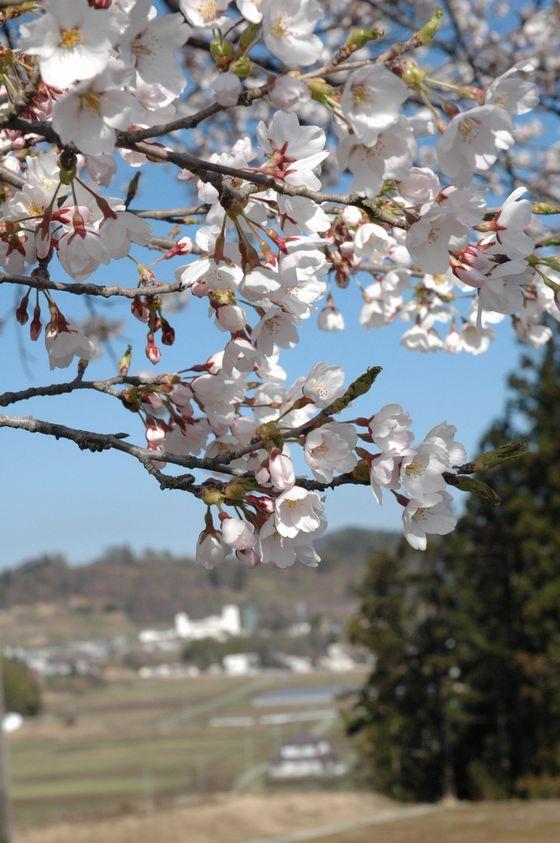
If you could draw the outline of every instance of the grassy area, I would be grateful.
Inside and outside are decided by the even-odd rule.
[[[281,740],[290,733],[311,730],[315,724],[259,725],[241,728],[210,726],[210,718],[300,710],[301,706],[256,709],[252,705],[252,696],[265,690],[306,685],[357,684],[358,677],[346,674],[342,677],[316,674],[298,677],[260,675],[248,678],[203,677],[183,680],[142,680],[135,678],[120,679],[78,693],[70,688],[46,694],[46,713],[37,720],[29,723],[11,739],[13,791],[17,824],[21,826],[50,822],[69,817],[124,812],[142,806],[149,809],[163,800],[185,795],[203,795],[232,790],[247,772],[277,752]],[[333,725],[331,738],[344,750],[344,741],[340,724]]]

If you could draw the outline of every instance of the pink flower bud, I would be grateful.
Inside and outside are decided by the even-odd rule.
[[[36,341],[39,337],[41,333],[42,327],[40,316],[40,307],[38,303],[37,303],[34,308],[32,321],[30,325],[30,337],[32,341]]]
[[[155,343],[153,334],[149,332],[148,336],[148,340],[145,351],[147,357],[150,361],[154,365],[158,363],[161,358],[161,354],[158,348]]]
[[[29,297],[29,290],[24,296],[21,301],[16,310],[16,318],[17,322],[21,325],[25,325],[28,320],[28,313],[27,309]]]
[[[161,320],[162,337],[161,340],[163,345],[170,346],[175,342],[175,331],[167,321],[163,317]]]

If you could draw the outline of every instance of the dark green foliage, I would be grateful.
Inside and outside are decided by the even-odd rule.
[[[453,677],[457,659],[457,643],[452,634],[450,613],[452,593],[445,568],[436,555],[430,552],[420,560],[402,544],[395,554],[382,552],[373,557],[360,592],[362,603],[361,612],[351,628],[351,640],[368,648],[375,654],[375,669],[361,692],[360,698],[349,720],[348,731],[352,734],[359,733],[358,744],[365,774],[374,788],[398,799],[431,800],[439,798],[453,787],[450,723],[460,723],[461,713],[457,705],[459,686]]]
[[[351,631],[352,638],[378,655],[378,665],[365,686],[348,729],[355,732],[366,772],[376,788],[399,798],[436,799],[450,791],[468,799],[560,794],[560,345],[557,337],[540,357],[524,358],[510,381],[513,394],[503,418],[491,427],[481,443],[484,451],[526,435],[530,452],[520,459],[503,464],[488,477],[503,503],[496,508],[492,500],[471,496],[456,532],[420,555],[403,546],[395,554],[379,553],[372,559],[361,591],[362,609]]]
[[[39,713],[41,709],[41,698],[39,685],[30,673],[26,666],[15,660],[4,658],[2,663],[5,698],[5,707],[7,712],[17,712],[25,716],[33,716]]]

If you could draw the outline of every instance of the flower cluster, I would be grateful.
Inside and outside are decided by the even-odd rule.
[[[21,325],[28,323],[32,341],[43,334],[51,369],[77,363],[80,389],[88,363],[99,353],[98,345],[60,303],[63,294],[127,298],[132,316],[146,327],[145,357],[156,366],[177,338],[169,316],[189,299],[203,300],[222,345],[212,357],[176,374],[130,375],[131,349],[122,356],[117,377],[90,386],[118,398],[144,425],[147,448],[129,450],[164,487],[188,490],[207,506],[206,520],[197,557],[208,566],[233,552],[253,566],[261,562],[317,564],[313,541],[326,528],[323,491],[347,483],[369,485],[379,503],[385,489],[403,506],[404,533],[414,548],[425,549],[427,534],[445,534],[455,527],[448,487],[482,489],[464,480],[473,471],[451,425],[441,423],[415,444],[409,414],[394,403],[367,417],[341,421],[338,416],[373,384],[373,369],[346,388],[342,368],[321,362],[289,385],[279,355],[297,346],[306,321],[315,316],[322,331],[339,331],[346,327],[338,292],[355,285],[362,299],[359,321],[366,330],[404,320],[403,346],[412,350],[481,353],[490,345],[497,323],[509,317],[518,338],[537,347],[550,338],[546,316],[560,321],[560,262],[552,250],[559,240],[538,221],[560,210],[549,191],[540,202],[521,185],[498,191],[492,174],[511,165],[520,132],[532,133],[523,117],[539,105],[536,79],[543,69],[528,51],[510,67],[488,61],[493,74],[438,68],[432,40],[444,22],[439,8],[407,38],[388,44],[379,14],[367,3],[367,16],[347,32],[339,3],[302,0],[180,0],[178,12],[162,14],[147,0],[39,0],[31,9],[13,7],[8,16],[12,41],[0,50],[2,77],[0,148],[1,211],[0,258],[4,281],[24,287],[15,315]],[[196,202],[192,208],[139,210],[133,204],[142,174],[174,167],[178,185]],[[99,267],[130,259],[138,270],[135,287],[89,281]],[[543,42],[544,15],[538,12],[532,36],[524,22],[519,43]],[[166,463],[212,474],[205,480],[163,473]],[[309,477],[297,476],[291,453],[298,446]],[[156,237],[149,218],[174,228]],[[106,191],[126,171],[129,188]],[[154,260],[139,259],[138,247],[158,251]],[[69,283],[52,280],[57,264],[71,279]],[[104,439],[98,449],[117,446]]]

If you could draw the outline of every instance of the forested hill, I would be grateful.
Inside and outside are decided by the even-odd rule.
[[[194,617],[219,609],[227,601],[239,604],[257,603],[271,621],[295,618],[304,603],[307,616],[325,612],[345,615],[355,608],[354,586],[361,580],[365,558],[382,546],[395,547],[399,537],[397,533],[348,528],[330,534],[317,543],[323,559],[322,565],[314,569],[299,565],[284,571],[267,565],[252,571],[233,559],[219,569],[205,571],[190,558],[150,550],[138,555],[125,547],[110,549],[92,563],[77,566],[60,555],[38,557],[0,573],[0,610],[22,605],[66,603],[76,601],[103,611],[122,611],[136,624],[167,623],[177,611],[186,611]]]

